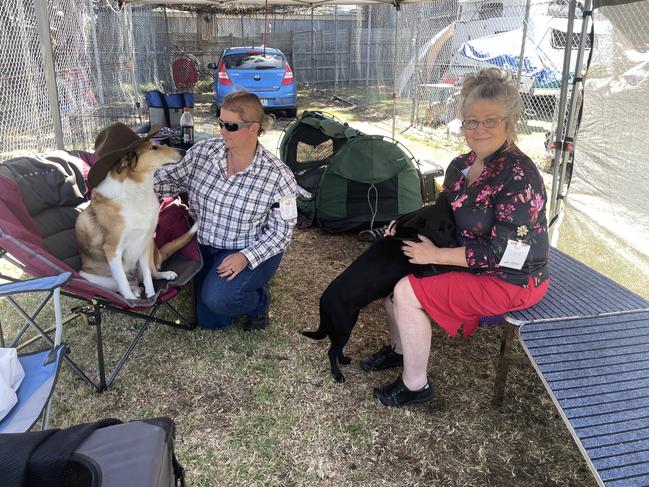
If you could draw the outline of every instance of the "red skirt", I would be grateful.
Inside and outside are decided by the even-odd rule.
[[[494,316],[530,307],[539,302],[546,292],[550,283],[550,278],[535,287],[531,276],[526,287],[518,286],[486,274],[476,275],[464,272],[451,272],[422,278],[409,275],[409,281],[416,296],[426,313],[441,327],[454,337],[462,326],[464,336],[468,336],[474,332],[482,316]]]

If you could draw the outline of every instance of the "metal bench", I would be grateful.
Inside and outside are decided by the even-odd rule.
[[[502,403],[509,366],[526,358],[525,354],[511,352],[517,328],[523,348],[542,380],[599,484],[613,487],[649,485],[649,302],[579,261],[556,249],[552,249],[550,257],[551,285],[544,299],[533,307],[506,315],[497,367],[494,400],[498,406]]]
[[[509,365],[525,361],[525,354],[512,352],[516,330],[525,323],[536,323],[567,318],[596,316],[606,314],[649,309],[649,302],[584,264],[553,247],[550,256],[551,285],[543,300],[531,308],[510,313],[505,316],[501,344],[496,367],[496,376],[494,388],[494,404],[500,406],[503,400]]]
[[[649,311],[638,311],[607,314],[596,316],[527,323],[520,328],[521,342],[592,471],[599,485],[612,487],[649,486]]]

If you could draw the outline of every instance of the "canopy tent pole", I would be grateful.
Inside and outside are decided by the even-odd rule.
[[[173,55],[171,42],[170,37],[168,19],[167,10],[166,6],[163,6],[163,11],[165,26],[165,33],[168,52],[168,57],[171,61]],[[173,73],[173,63],[170,63],[169,66],[170,75],[172,92],[176,92],[176,88]]]
[[[265,0],[264,17],[264,38],[263,42],[264,48],[264,52],[265,54],[265,49],[268,43],[268,0]]]
[[[124,32],[124,48],[128,55],[128,63],[134,96],[136,101],[135,103],[138,112],[138,116],[141,123],[142,115],[140,102],[141,96],[140,90],[135,71],[135,67],[134,50],[131,46],[132,32],[132,18],[131,9],[123,8],[122,11],[122,20]],[[127,12],[131,14],[130,21],[127,17]]]
[[[520,92],[521,83],[523,67],[527,36],[529,17],[531,0],[527,0],[526,3],[525,13],[523,23],[523,29],[521,43],[521,49],[519,59],[517,74],[517,86]]]
[[[576,133],[576,126],[575,113],[578,105],[577,101],[578,95],[583,89],[583,62],[588,30],[588,20],[592,15],[592,0],[586,0],[583,9],[581,35],[577,51],[577,56],[572,84],[572,93],[569,102],[569,106],[567,110],[567,117],[565,122],[566,130],[561,145],[562,162],[561,163],[561,172],[558,185],[558,197],[560,201],[564,199],[563,188],[566,176],[567,167],[566,156],[568,147],[566,143],[571,142],[573,145],[572,149],[574,152],[574,142]]]
[[[563,138],[567,93],[569,86],[571,47],[576,6],[576,0],[571,0],[569,4],[568,13],[568,18],[566,34],[566,47],[564,53],[564,59],[562,71],[562,79],[558,109],[557,124],[555,135],[555,151],[553,159],[553,170],[552,187],[550,201],[550,215],[549,232],[551,242],[554,231],[554,224],[559,212],[559,190],[558,185],[559,181],[559,167],[562,149],[562,142]]]
[[[522,85],[523,66],[525,61],[525,53],[529,20],[529,17],[531,0],[527,0],[526,3],[522,32],[521,47],[518,65],[516,83],[520,95],[520,89]],[[523,108],[520,121],[527,130],[527,114]]]
[[[53,126],[55,135],[56,147],[60,150],[64,150],[64,146],[62,125],[55,71],[54,67],[52,46],[50,34],[50,27],[47,2],[43,1],[36,1],[34,7],[38,26],[40,43],[43,60],[48,97]]]
[[[396,114],[397,82],[397,67],[398,35],[399,31],[398,29],[399,17],[399,13],[401,6],[400,2],[397,0],[395,0],[395,18],[394,41],[393,71],[393,86],[392,99],[393,103],[392,124],[392,138],[395,139],[396,125]]]
[[[104,95],[104,90],[103,75],[100,58],[97,33],[99,16],[97,11],[92,12],[92,24],[91,33],[94,50],[94,56],[95,68],[97,75],[97,89],[98,99],[102,113],[102,120],[104,117],[105,102]]]

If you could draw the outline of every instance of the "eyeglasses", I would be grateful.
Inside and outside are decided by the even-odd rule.
[[[463,120],[461,124],[463,128],[469,130],[473,130],[477,129],[480,124],[481,124],[488,129],[497,127],[502,121],[509,119],[509,117],[505,117],[501,118],[489,118],[481,121],[472,119],[470,120]]]
[[[255,123],[260,123],[258,122],[248,122],[244,121],[240,122],[224,122],[219,117],[218,122],[220,128],[225,128],[229,132],[237,132],[240,128],[247,127]]]

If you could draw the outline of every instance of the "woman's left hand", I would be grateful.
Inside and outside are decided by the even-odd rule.
[[[233,280],[241,271],[245,269],[249,262],[245,255],[240,252],[236,252],[225,257],[221,263],[216,269],[219,276],[225,278],[229,281]]]
[[[404,241],[402,248],[403,253],[408,257],[410,263],[417,264],[435,264],[438,248],[430,239],[423,235],[419,234],[418,237],[421,242],[409,241]]]

